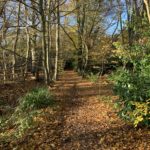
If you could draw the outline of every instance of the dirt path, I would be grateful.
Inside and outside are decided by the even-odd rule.
[[[109,150],[115,149],[119,150],[126,149],[132,149],[146,150],[150,149],[148,141],[150,138],[150,133],[145,129],[135,129],[131,126],[126,124],[119,119],[114,112],[113,107],[108,104],[104,99],[109,101],[115,98],[112,93],[110,86],[104,78],[100,82],[100,87],[91,83],[86,80],[82,80],[77,74],[71,71],[67,71],[63,76],[60,81],[59,80],[55,86],[56,91],[58,91],[58,96],[57,94],[58,99],[62,101],[62,107],[58,117],[60,124],[57,130],[58,139],[57,140],[57,150],[88,150],[111,149]]]
[[[113,107],[113,101],[117,98],[113,95],[111,86],[108,82],[106,77],[102,77],[102,79],[98,82],[101,84],[94,84],[86,80],[84,80],[76,73],[72,71],[66,71],[56,83],[54,87],[50,89],[56,96],[56,100],[58,103],[58,107],[53,110],[50,107],[44,110],[45,114],[41,119],[39,125],[34,128],[29,130],[24,137],[15,141],[11,141],[3,145],[2,149],[31,150],[150,150],[150,133],[149,129],[145,128],[141,129],[136,129],[132,126],[120,120],[116,115],[115,110]]]

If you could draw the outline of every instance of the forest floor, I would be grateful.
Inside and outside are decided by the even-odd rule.
[[[148,128],[135,128],[130,124],[119,119],[116,114],[113,104],[117,97],[113,95],[112,87],[108,81],[106,76],[104,76],[95,84],[91,82],[81,78],[78,74],[72,71],[66,71],[60,79],[61,80],[57,81],[53,88],[49,89],[56,95],[56,99],[58,106],[53,110],[49,108],[44,110],[45,114],[41,119],[41,123],[35,128],[29,130],[24,137],[15,141],[9,141],[9,143],[3,144],[0,148],[5,149],[13,149],[36,150],[40,149],[49,150],[125,150],[150,150],[150,132]]]

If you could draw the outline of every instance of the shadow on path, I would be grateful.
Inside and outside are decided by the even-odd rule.
[[[57,150],[102,150],[112,149],[119,150],[125,149],[130,150],[143,149],[148,150],[150,145],[147,140],[150,139],[150,135],[147,129],[136,129],[131,126],[126,124],[118,118],[114,112],[113,107],[103,101],[98,100],[98,96],[113,96],[110,84],[108,82],[106,85],[106,79],[102,78],[99,82],[99,84],[94,84],[86,80],[83,80],[78,74],[71,71],[67,71],[62,77],[55,85],[55,92],[57,96],[57,100],[61,102],[61,109],[59,113],[59,122],[61,122],[58,128],[57,137],[58,135],[57,144]]]

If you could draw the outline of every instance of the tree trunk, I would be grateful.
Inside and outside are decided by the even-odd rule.
[[[30,47],[31,49],[30,44],[30,37],[28,27],[26,27],[26,33],[27,43],[26,56],[26,62],[25,73],[25,77],[27,75],[28,71],[28,63],[29,57]]]
[[[32,71],[31,71],[33,75],[33,77],[34,75],[37,81],[39,80],[39,70],[38,66],[39,62],[38,64],[39,59],[37,55],[36,45],[37,43],[37,35],[35,30],[34,28],[33,30],[33,34],[31,38],[31,54],[32,62],[31,67],[32,65]],[[36,14],[35,10],[32,10],[32,25],[35,29],[36,28]],[[36,8],[35,4],[36,3],[32,2],[32,7],[35,8]]]
[[[119,13],[118,11],[119,15],[118,13],[118,19],[120,23],[121,34],[122,44],[123,46],[124,44],[124,40],[123,27],[122,14],[121,2],[119,0],[117,1],[118,3]]]
[[[6,74],[7,68],[6,61],[5,50],[3,50],[3,81],[5,85],[6,81]]]
[[[56,42],[55,40],[56,44],[55,57],[55,64],[54,73],[53,80],[56,80],[58,76],[58,75],[59,68],[61,66],[57,67],[59,66],[57,65],[61,65],[59,64],[58,63],[59,56],[60,44],[60,34],[59,36],[60,32],[60,29],[59,24],[60,26],[60,21],[59,6],[59,0],[56,0],[56,6],[57,4],[56,13],[57,20],[56,27]]]
[[[47,63],[47,56],[48,58],[47,53],[47,48],[46,43],[47,45],[46,40],[46,18],[44,10],[44,5],[45,7],[44,2],[43,0],[40,0],[39,8],[40,8],[41,21],[42,35],[42,49],[43,55],[42,53],[43,57],[43,64],[44,70],[45,82],[48,86],[50,82],[50,81],[49,70],[48,72]]]
[[[126,4],[127,15],[128,27],[128,40],[129,46],[132,46],[132,30],[131,23],[132,25],[131,20],[131,9],[130,11],[131,7],[131,1],[129,0],[130,1],[126,0],[125,0]]]
[[[3,81],[5,85],[6,79],[6,73],[7,69],[6,56],[6,52],[7,51],[3,50]],[[6,44],[6,33],[5,26],[3,26],[2,31],[2,40],[4,44],[4,48]],[[3,25],[5,25],[6,21],[6,15],[4,10],[3,17]],[[4,6],[3,9],[5,9]]]
[[[144,0],[144,3],[146,7],[147,15],[149,23],[150,23],[150,11],[149,7],[148,0]]]
[[[51,79],[52,78],[51,63],[50,58],[50,54],[52,43],[51,39],[52,41],[51,33],[52,35],[51,28],[52,24],[51,23],[51,0],[48,0],[48,14],[47,29],[47,66],[49,74],[49,78]]]
[[[17,18],[17,22],[16,35],[15,40],[13,46],[13,53],[14,51],[13,55],[12,66],[13,64],[12,69],[12,75],[14,81],[15,79],[15,72],[16,66],[15,68],[16,62],[16,52],[18,39],[19,33],[19,29],[20,17],[19,19],[20,15],[21,4],[19,1],[19,5]]]

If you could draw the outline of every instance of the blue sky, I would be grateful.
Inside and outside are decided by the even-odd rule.
[[[107,30],[107,34],[111,35],[114,31],[117,25],[118,24],[116,24],[112,26]],[[126,20],[127,22],[127,17],[126,13],[123,13],[122,16],[123,23],[125,24]],[[120,25],[119,23],[118,28],[116,32],[118,33],[120,30]]]
[[[104,25],[106,26],[105,29],[107,28],[109,29],[107,29],[106,33],[110,35],[113,33],[117,25],[117,21],[116,19],[113,23],[112,20],[114,17],[115,16],[117,15],[115,14],[119,12],[118,11],[115,7],[114,10],[112,7],[112,13],[116,11],[116,13],[115,13],[111,15],[110,13],[109,16],[106,16],[106,20],[109,21]],[[76,23],[76,19],[74,18],[70,15],[71,16],[68,16],[70,24],[71,25],[75,25]],[[122,17],[124,24],[126,22],[127,18],[126,12],[124,12],[122,13]],[[118,25],[118,30],[117,28],[116,32],[117,34],[120,30],[120,25]],[[108,27],[108,25],[112,22],[113,25],[109,28]],[[122,0],[123,5],[125,3],[124,0]],[[62,23],[63,21],[63,16],[62,18]],[[67,0],[68,3],[70,0]]]

